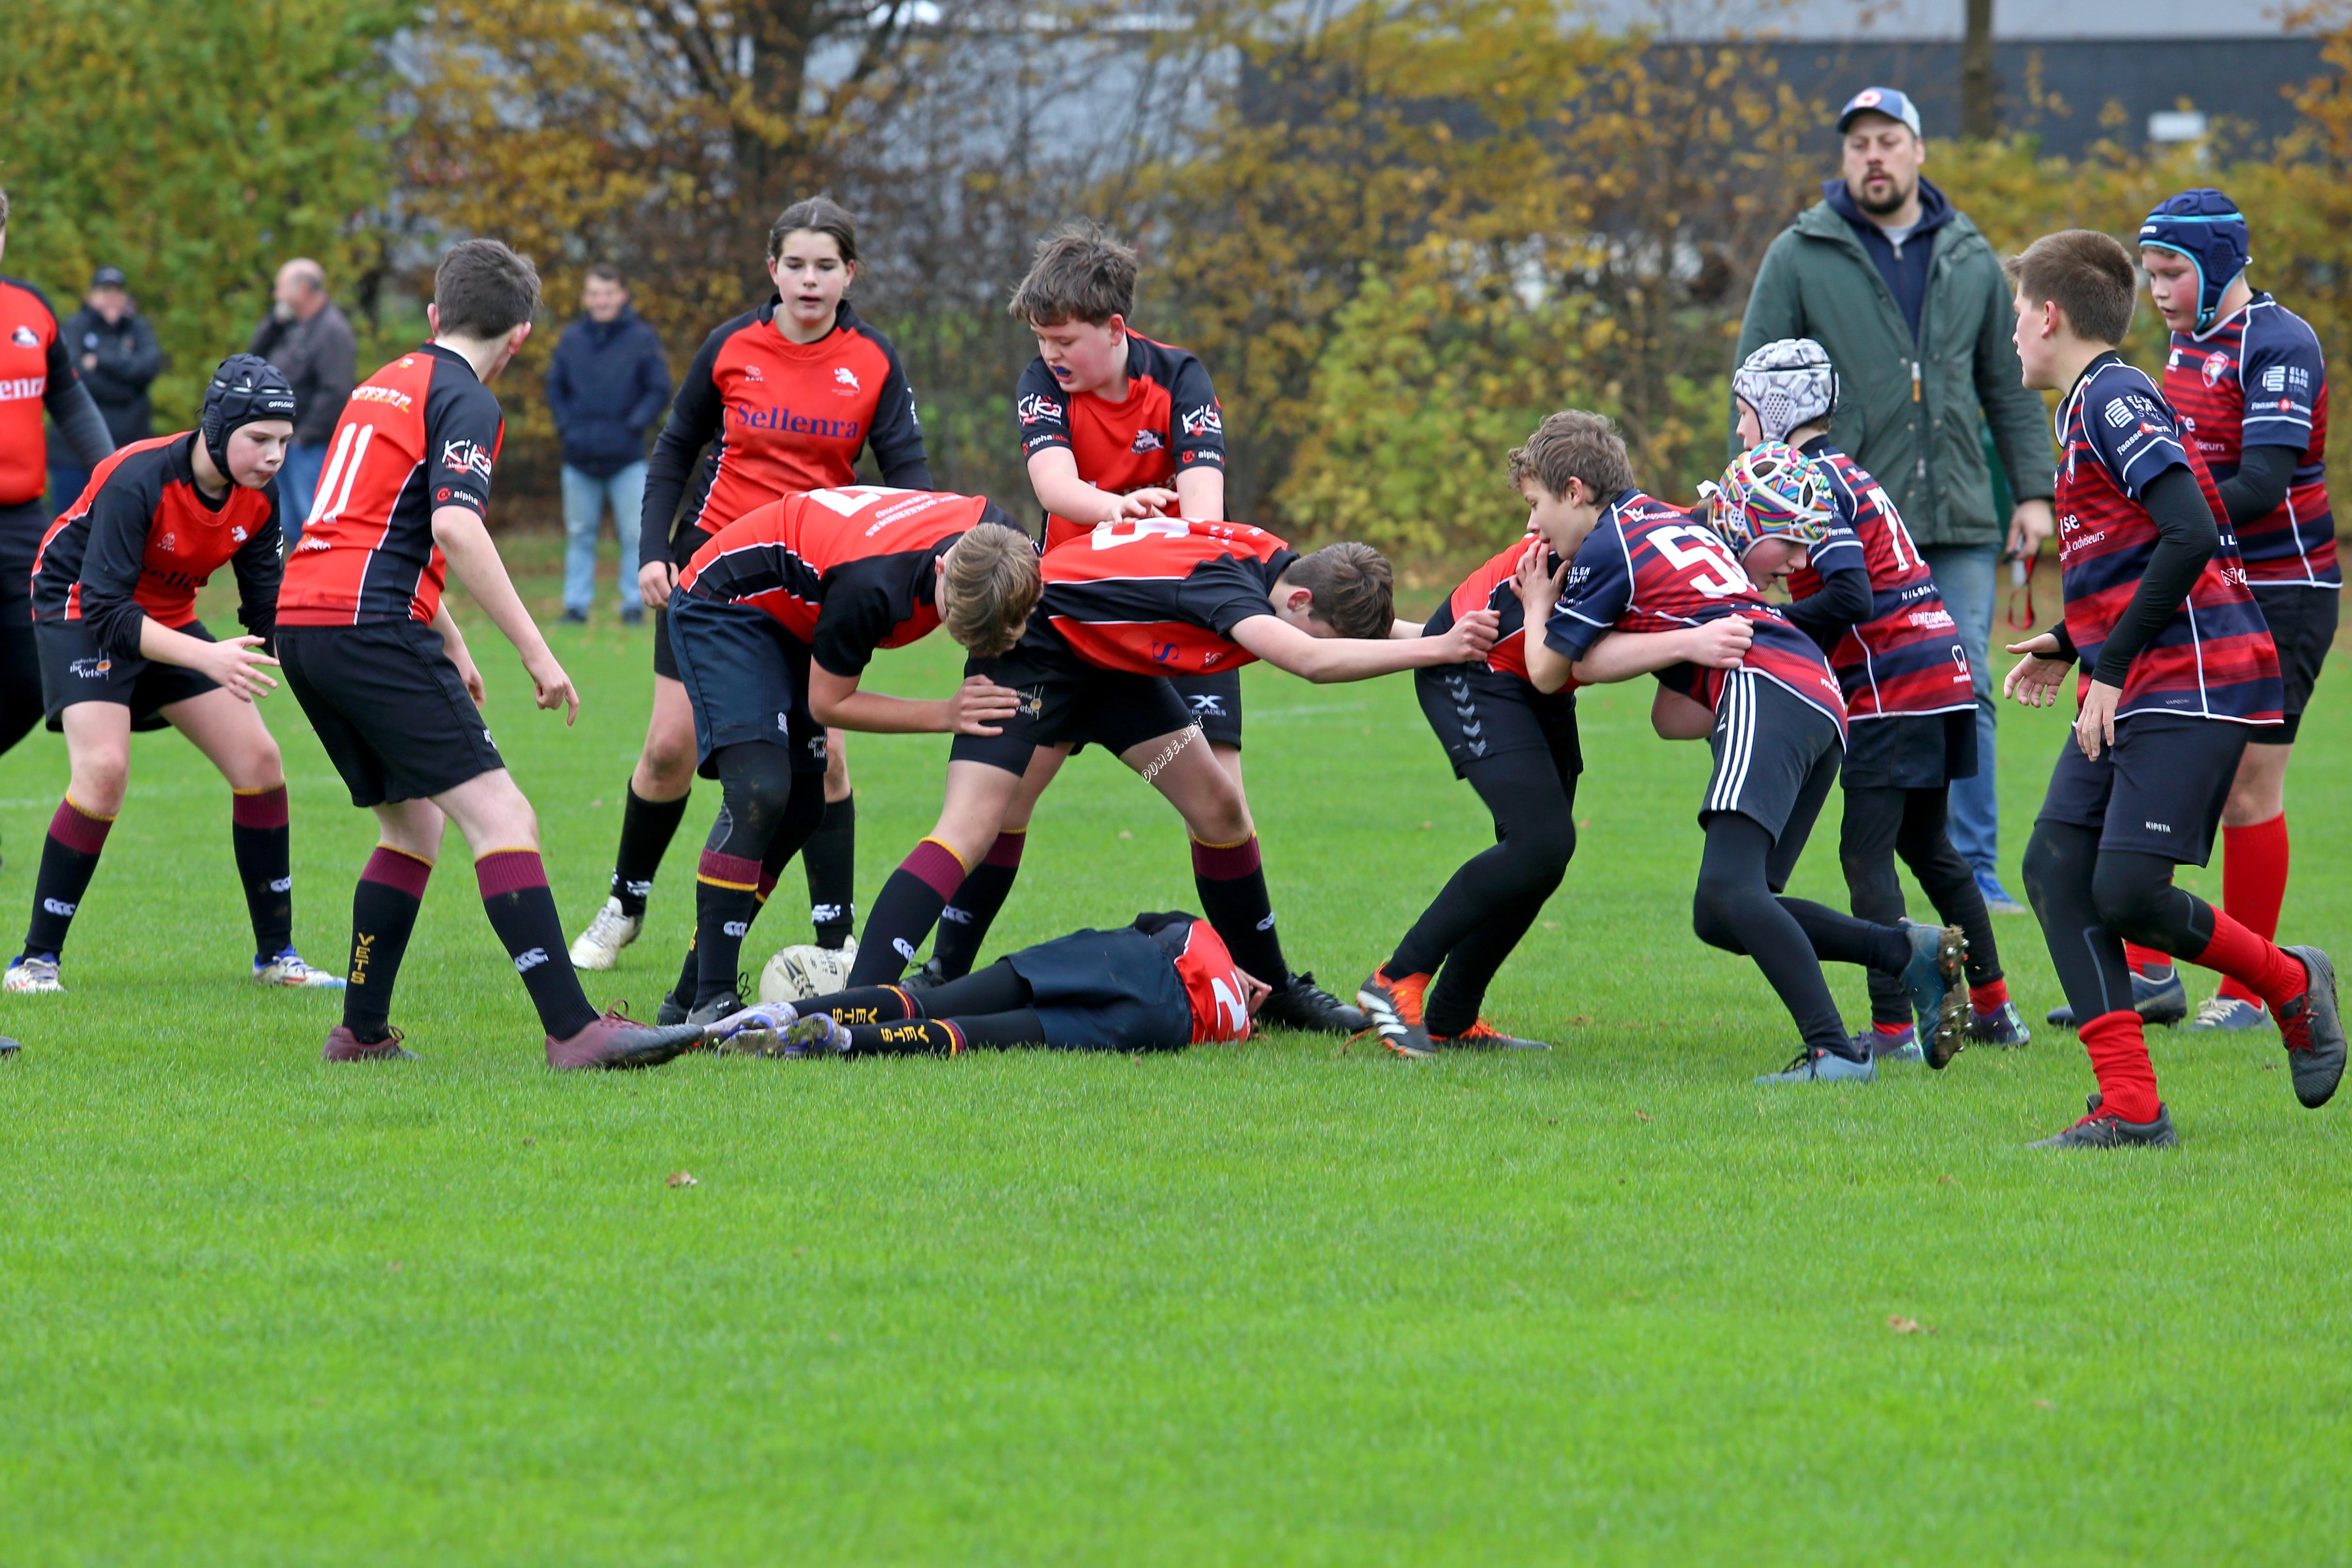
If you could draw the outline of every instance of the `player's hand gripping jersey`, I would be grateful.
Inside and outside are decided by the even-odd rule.
[[[2281,718],[2282,689],[2273,640],[2248,586],[2223,503],[2203,462],[2183,447],[2169,407],[2147,376],[2109,353],[2095,361],[2059,407],[2055,423],[2063,455],[2059,467],[2056,495],[2066,630],[2087,683],[2103,647],[2145,576],[2160,535],[2141,499],[2147,486],[2170,467],[2186,466],[2194,475],[2219,529],[2219,544],[2173,616],[2131,662],[2116,716],[2159,711],[2267,724]]]
[[[102,647],[119,658],[138,658],[140,625],[145,617],[176,631],[196,623],[196,594],[220,566],[233,563],[241,591],[240,620],[250,634],[267,637],[272,633],[281,573],[275,485],[262,491],[234,484],[217,506],[197,490],[190,459],[194,433],[182,432],[120,447],[96,468],[87,488],[46,533],[33,569],[31,586],[36,622],[85,622]]]
[[[462,355],[430,342],[383,367],[354,390],[331,437],[310,514],[286,564],[278,619],[286,626],[342,626],[435,618],[444,588],[446,563],[433,538],[431,515],[441,507],[456,507],[484,516],[504,426],[499,403]]]
[[[708,535],[782,496],[852,484],[856,456],[869,444],[885,483],[928,489],[930,481],[912,390],[889,342],[843,301],[832,331],[813,344],[792,343],[774,326],[774,300],[725,322],[709,333],[687,372],[648,465],[644,560],[671,560],[667,531],[696,453],[710,445],[712,476],[703,497],[686,514],[687,541],[698,543],[693,530]]]
[[[678,593],[688,599],[746,604],[762,610],[813,650],[814,661],[835,675],[858,676],[877,649],[901,647],[918,640],[940,624],[934,595],[938,561],[963,533],[992,516],[1004,527],[1017,526],[985,497],[850,486],[794,495],[752,509],[702,546],[679,577]]]
[[[1837,448],[1815,443],[1806,449],[1826,473],[1840,521],[1822,542],[1809,551],[1809,563],[1788,579],[1791,596],[1802,600],[1821,591],[1823,574],[1857,557],[1867,575],[1872,599],[1870,619],[1850,627],[1830,650],[1830,662],[1840,681],[1850,718],[1855,721],[1900,715],[1937,713],[1975,707],[1971,675],[1957,627],[1917,548],[1889,497],[1868,472]]]
[[[1843,730],[1846,712],[1837,680],[1814,642],[1759,594],[1724,541],[1695,516],[1630,489],[1612,503],[1574,556],[1561,597],[1543,631],[1547,646],[1570,660],[1580,659],[1603,635],[1612,630],[1643,633],[1669,631],[1737,615],[1750,622],[1754,636],[1740,668],[1760,674],[1830,717]],[[1687,694],[1713,710],[1720,698],[1727,670],[1698,669]]]
[[[1100,668],[1144,675],[1185,676],[1236,668],[1256,658],[1229,639],[1232,629],[1245,618],[1274,614],[1268,594],[1298,554],[1276,536],[1255,527],[1227,522],[1150,519],[1099,525],[1044,554],[1041,615],[1079,657]]]
[[[1081,479],[1101,489],[1122,495],[1142,488],[1172,488],[1175,475],[1192,468],[1224,468],[1225,456],[1221,408],[1206,369],[1190,353],[1129,331],[1129,396],[1119,403],[1091,395],[1074,395],[1062,388],[1041,358],[1033,361],[1021,376],[1016,394],[1016,416],[1024,458],[1055,446],[1072,450]],[[1048,550],[1084,535],[1094,524],[1047,515],[1045,540]]]
[[[2276,446],[2302,452],[2283,503],[2266,517],[2236,526],[2237,546],[2247,577],[2253,582],[2340,587],[2342,580],[2332,513],[2324,479],[2328,394],[2320,343],[2310,326],[2259,291],[2245,308],[2200,336],[2173,332],[2163,380],[2164,397],[2178,415],[2179,426],[2217,481],[2233,476],[2248,446]]]
[[[1518,563],[1532,536],[1515,541],[1475,570],[1423,624],[1423,636],[1439,636],[1451,629],[1464,616],[1481,609],[1494,609],[1500,616],[1496,640],[1484,664],[1493,671],[1528,682],[1524,639],[1518,635],[1524,626],[1524,610],[1517,588]],[[1558,555],[1547,552],[1547,571],[1558,570]],[[1573,692],[1580,684],[1571,679],[1561,689]]]

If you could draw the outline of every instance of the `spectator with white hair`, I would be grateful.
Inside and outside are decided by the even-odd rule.
[[[330,298],[324,268],[315,259],[298,258],[284,263],[275,277],[272,310],[255,331],[247,351],[268,360],[282,372],[295,390],[298,405],[294,437],[278,478],[279,509],[289,550],[296,544],[313,508],[314,497],[335,426],[356,384],[357,342],[348,320]]]

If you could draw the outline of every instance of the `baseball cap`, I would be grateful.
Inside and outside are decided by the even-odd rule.
[[[1837,120],[1837,129],[1842,135],[1855,117],[1864,112],[1875,112],[1897,121],[1910,129],[1915,135],[1923,135],[1919,112],[1906,94],[1893,89],[1871,86],[1859,92],[1844,105]]]
[[[115,266],[101,266],[94,272],[90,287],[94,289],[103,288],[127,289],[127,277],[123,270]]]

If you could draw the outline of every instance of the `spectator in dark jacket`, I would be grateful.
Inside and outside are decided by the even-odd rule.
[[[645,615],[638,584],[638,523],[646,476],[646,436],[669,405],[672,385],[662,345],[652,327],[632,310],[624,277],[615,267],[600,263],[588,270],[583,292],[583,314],[566,330],[553,354],[545,391],[560,438],[563,505],[567,537],[563,596],[565,620],[584,623],[593,596],[595,547],[607,504],[611,507],[620,550],[618,589],[623,622],[636,626]]]
[[[284,374],[297,395],[296,433],[278,478],[281,518],[288,549],[293,548],[310,512],[331,439],[356,383],[357,343],[346,317],[330,300],[324,270],[316,260],[299,257],[280,268],[274,283],[272,312],[255,331],[248,351],[270,361]]]
[[[117,447],[147,438],[152,433],[151,384],[165,362],[151,325],[138,313],[127,289],[127,277],[119,268],[98,268],[82,308],[62,323],[60,338],[97,406]],[[91,470],[81,465],[54,426],[47,437],[51,512],[61,516],[87,485]]]

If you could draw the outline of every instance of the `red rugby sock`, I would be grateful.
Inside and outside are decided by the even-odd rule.
[[[2137,1124],[2154,1121],[2161,1107],[2152,1065],[2145,1045],[2142,1022],[2136,1012],[2124,1009],[2083,1021],[2078,1032],[2092,1063],[2103,1101],[2102,1109]]]
[[[2223,907],[2232,919],[2263,939],[2275,939],[2289,870],[2290,841],[2284,813],[2268,821],[2245,826],[2224,826]],[[2249,987],[2230,977],[2220,986],[2221,996],[2259,1004],[2261,1000]]]
[[[2136,971],[2143,973],[2168,968],[2174,962],[2173,956],[2155,949],[2126,942],[2125,945],[2127,964]]]
[[[2241,923],[2226,911],[2213,910],[2214,932],[2205,950],[2191,960],[2200,966],[2214,969],[2238,982],[2273,1011],[2302,995],[2308,986],[2308,976],[2301,961]]]

